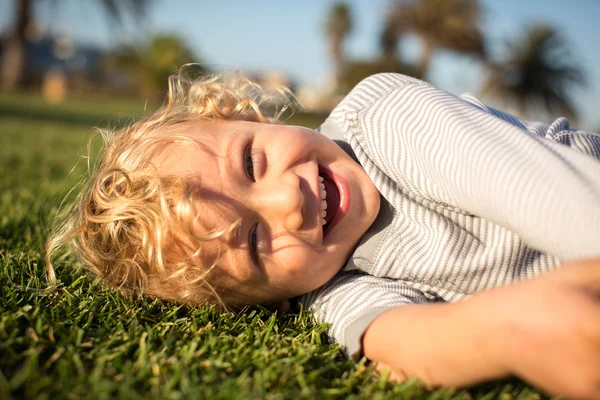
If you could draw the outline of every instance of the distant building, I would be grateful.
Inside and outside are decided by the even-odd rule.
[[[76,43],[70,38],[66,36],[54,36],[46,34],[33,36],[26,44],[25,55],[26,74],[23,78],[26,85],[41,88],[43,94],[49,101],[56,102],[61,100],[68,92],[75,91],[113,92],[118,91],[132,93],[129,89],[135,85],[135,79],[126,71],[117,68],[108,69],[105,62],[106,52],[100,48]],[[3,57],[2,41],[0,36],[0,64]]]
[[[342,100],[343,96],[336,93],[336,80],[332,77],[325,77],[313,85],[305,85],[299,88],[297,94],[297,98],[306,111],[320,113],[328,113]]]
[[[259,72],[243,71],[238,71],[235,73],[248,78],[262,86],[269,87],[284,87],[288,88],[295,93],[297,86],[296,82],[292,78],[288,76],[283,73],[276,71]]]
[[[75,74],[83,74],[91,79],[97,78],[101,75],[103,55],[103,51],[95,47],[76,45],[69,37],[60,37],[44,36],[38,39],[28,41],[26,45],[25,54],[25,61],[29,75],[25,77],[29,82],[39,83],[47,73],[52,72],[60,71],[67,76]],[[2,59],[2,49],[0,46],[0,63]]]

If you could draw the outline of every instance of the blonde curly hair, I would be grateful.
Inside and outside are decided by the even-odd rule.
[[[237,74],[232,76],[216,75],[197,76],[195,65],[186,65],[169,78],[168,100],[164,106],[145,118],[119,131],[101,131],[105,144],[104,151],[96,167],[89,170],[88,177],[74,203],[60,213],[52,233],[46,244],[46,261],[48,278],[52,288],[56,287],[57,281],[52,259],[55,253],[65,245],[69,245],[91,273],[118,289],[128,291],[138,289],[147,296],[168,300],[201,304],[208,301],[222,308],[229,306],[207,278],[216,261],[207,267],[198,261],[198,251],[190,251],[190,245],[213,240],[234,229],[237,223],[203,234],[195,232],[193,202],[199,196],[196,184],[183,177],[161,176],[153,163],[171,144],[192,142],[189,138],[176,133],[188,123],[197,121],[248,120],[267,122],[278,120],[285,111],[299,107],[288,88],[263,88],[256,83]]]

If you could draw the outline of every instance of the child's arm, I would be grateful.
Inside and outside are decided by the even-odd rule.
[[[396,308],[383,313],[370,324],[363,338],[364,354],[370,359],[390,368],[393,378],[401,380],[410,377],[417,377],[430,386],[465,386],[486,380],[516,375],[549,392],[577,398],[598,398],[600,394],[600,290],[600,259],[567,267],[543,277],[511,286],[477,294],[466,300],[451,304],[425,304]]]
[[[418,80],[394,74],[384,74],[371,77],[359,84],[345,105],[344,129],[355,133],[359,152],[363,151],[388,176],[416,199],[449,206],[485,219],[507,228],[516,233],[531,247],[553,255],[564,261],[600,257],[600,246],[597,239],[600,235],[600,162],[594,158],[553,141],[542,138],[454,96]],[[600,150],[600,137],[591,143]]]

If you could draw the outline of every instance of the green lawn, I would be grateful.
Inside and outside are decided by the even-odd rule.
[[[87,135],[93,125],[118,125],[128,118],[114,116],[119,111],[128,116],[143,113],[143,107],[127,102],[76,100],[59,107],[48,106],[34,96],[10,96],[0,96],[0,399],[17,398],[68,399],[89,398],[159,399],[204,398],[251,399],[352,398],[361,399],[426,398],[537,399],[541,394],[515,380],[485,385],[466,391],[425,391],[415,382],[397,385],[388,383],[363,363],[355,364],[343,358],[338,346],[327,344],[324,325],[317,325],[308,314],[276,314],[264,309],[252,308],[238,314],[217,315],[210,307],[198,308],[124,297],[108,290],[78,270],[76,261],[65,252],[57,261],[60,287],[49,296],[39,296],[23,290],[27,287],[45,288],[43,246],[53,213],[69,190],[86,171],[86,163],[80,156],[86,153]],[[314,127],[320,122],[317,117],[299,116],[294,122]]]

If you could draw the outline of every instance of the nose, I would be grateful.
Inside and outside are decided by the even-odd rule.
[[[303,223],[303,216],[304,196],[301,189],[301,179],[295,174],[291,172],[283,176],[263,183],[257,192],[255,209],[272,229],[294,232],[299,230]]]

